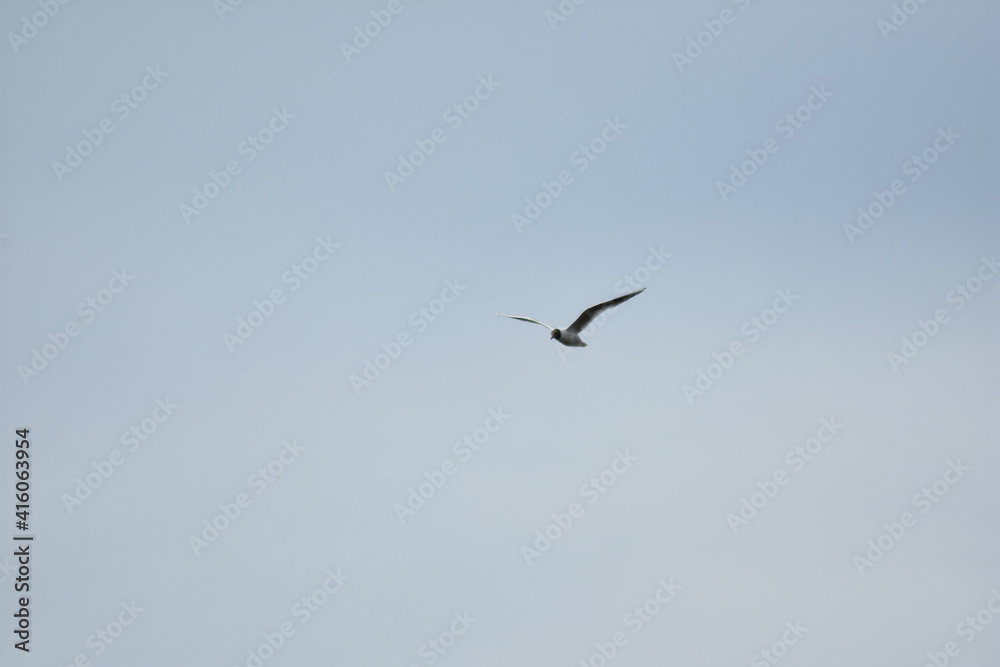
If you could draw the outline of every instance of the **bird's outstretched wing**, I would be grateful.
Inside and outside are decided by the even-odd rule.
[[[527,322],[535,323],[544,326],[552,331],[554,328],[542,322],[529,318],[521,316],[513,316],[496,313],[496,315],[510,318]]]
[[[614,307],[630,299],[645,290],[645,287],[637,291],[599,304],[586,309],[567,329],[567,331],[579,334],[584,329],[600,314],[607,309]]]

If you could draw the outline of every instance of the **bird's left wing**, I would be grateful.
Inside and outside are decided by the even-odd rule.
[[[542,322],[529,318],[521,316],[513,316],[496,313],[496,315],[510,318],[527,322],[534,323],[541,325],[553,330],[554,328]]]
[[[587,309],[567,328],[567,331],[573,332],[578,334],[590,324],[599,314],[608,309],[616,306],[630,299],[645,290],[647,288],[643,288],[639,290],[629,294],[598,304]]]

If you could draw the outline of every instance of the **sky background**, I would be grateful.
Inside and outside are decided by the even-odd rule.
[[[15,1],[1,7],[3,104],[0,108],[0,330],[3,448],[0,460],[4,542],[14,545],[13,430],[28,426],[31,440],[31,653],[13,649],[13,545],[0,550],[4,665],[245,665],[284,622],[294,629],[264,665],[601,665],[600,647],[624,633],[610,665],[754,665],[797,624],[806,629],[781,664],[922,665],[953,641],[962,667],[992,665],[1000,651],[1000,618],[970,635],[966,625],[1000,588],[997,428],[1000,280],[983,281],[998,251],[998,7],[986,1],[923,4],[891,33],[892,2],[587,2],[557,23],[558,2],[409,2],[356,54],[344,50],[388,3],[245,2],[225,12],[211,2],[55,4]],[[540,327],[495,317],[497,311],[566,326],[585,308],[630,290],[624,277],[648,289],[585,331],[586,350],[562,348]],[[447,139],[392,190],[385,175],[439,127]],[[404,522],[394,507],[449,461],[454,473]],[[722,198],[718,185],[771,138],[778,147],[736,192]],[[565,169],[573,180],[530,225],[512,220]],[[203,210],[186,220],[181,210],[232,160],[240,170]],[[862,235],[844,231],[897,179],[906,189]],[[798,471],[785,456],[816,435],[824,418],[844,426]],[[742,502],[782,471],[788,479],[745,525],[731,526]],[[663,580],[681,588],[636,634],[625,618],[655,595]],[[523,552],[573,502],[584,512],[536,558]],[[240,345],[225,341],[276,288],[285,299]],[[889,361],[938,309],[948,319],[906,364]],[[106,118],[115,128],[69,173],[55,166]],[[857,562],[906,511],[916,520],[876,563]],[[322,589],[328,570],[350,578],[303,622],[294,605]],[[620,452],[635,460],[603,494],[584,496],[580,488],[609,468]],[[287,272],[313,254],[319,239],[339,245],[295,290]],[[489,425],[490,410],[509,416],[467,461],[452,446]],[[209,544],[192,547],[205,530],[242,493],[251,501]],[[624,128],[582,172],[577,156],[611,121]],[[251,477],[294,441],[300,451],[264,489]],[[913,502],[952,465],[967,469],[932,506]],[[268,128],[276,110],[289,118],[250,162],[240,143]],[[830,94],[793,133],[775,125],[809,101],[814,88]],[[798,298],[767,330],[747,335],[782,290]],[[464,613],[477,620],[441,655],[428,649]],[[120,464],[81,502],[73,494],[113,455]],[[143,609],[110,645],[95,637],[116,628],[123,603]],[[710,365],[736,341],[746,350],[721,374]],[[153,433],[133,451],[121,435],[144,422]],[[906,163],[929,149],[934,162],[914,181]],[[464,102],[477,108],[456,128],[445,112]],[[710,370],[718,376],[700,397],[683,391]],[[45,346],[69,323],[79,328],[61,350]],[[705,48],[687,64],[676,59],[700,34]],[[376,361],[384,367],[369,385],[351,380]],[[394,359],[377,356],[401,335],[410,342]],[[135,277],[118,293],[102,292],[121,271]],[[958,137],[939,155],[932,147],[940,132]],[[178,407],[160,423],[150,420],[167,399]],[[450,283],[459,285],[453,303],[435,302]],[[86,302],[112,298],[90,316]]]

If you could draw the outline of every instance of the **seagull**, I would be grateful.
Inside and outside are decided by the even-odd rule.
[[[537,320],[521,316],[513,316],[496,313],[496,315],[538,324],[551,329],[551,338],[566,346],[579,347],[587,347],[586,343],[582,341],[579,335],[596,317],[606,310],[616,306],[632,298],[646,289],[645,287],[637,291],[593,306],[584,310],[578,318],[566,329],[557,329]]]

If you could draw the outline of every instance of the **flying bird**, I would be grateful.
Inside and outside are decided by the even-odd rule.
[[[616,306],[632,298],[646,289],[646,287],[634,292],[593,306],[584,310],[578,318],[568,327],[564,329],[557,329],[537,320],[521,316],[513,316],[495,313],[497,315],[527,322],[535,323],[547,327],[552,331],[550,337],[567,346],[578,347],[587,347],[586,343],[582,341],[579,335],[596,317],[606,310]]]

